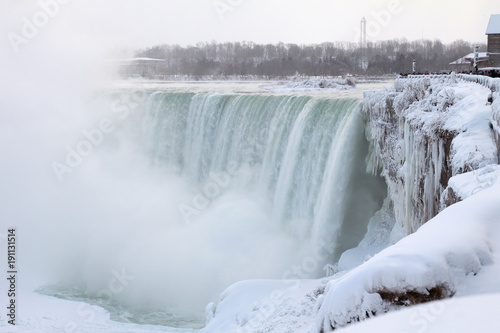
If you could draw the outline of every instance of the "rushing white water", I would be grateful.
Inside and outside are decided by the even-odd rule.
[[[365,159],[367,152],[367,145],[363,138],[363,121],[356,110],[357,99],[333,99],[304,96],[240,95],[175,93],[154,93],[148,103],[148,111],[143,123],[146,149],[155,162],[181,174],[194,185],[202,186],[217,174],[227,174],[229,170],[242,170],[235,179],[231,179],[232,186],[265,198],[272,216],[272,222],[280,225],[283,231],[301,240],[306,240],[314,245],[334,242],[336,249],[328,258],[328,262],[336,261],[344,250],[356,246],[363,237],[367,222],[381,204],[384,197],[384,186],[380,179],[366,174]],[[183,217],[191,218],[198,214],[196,207],[186,207]]]
[[[386,194],[386,187],[382,178],[365,173],[368,148],[364,133],[364,121],[356,109],[359,99],[259,94],[233,94],[182,92],[149,92],[134,95],[134,110],[127,115],[115,111],[114,130],[74,174],[66,175],[64,186],[81,190],[84,183],[97,196],[69,230],[79,230],[80,235],[67,250],[68,261],[60,261],[66,272],[58,273],[62,284],[43,290],[47,293],[101,305],[111,310],[113,319],[185,327],[198,327],[204,323],[197,319],[208,302],[213,301],[222,290],[236,281],[257,278],[303,278],[324,276],[323,265],[337,261],[342,252],[357,245],[365,235],[368,221],[381,206]],[[122,272],[129,278],[118,292],[110,292],[110,282]],[[78,196],[86,198],[85,191]]]

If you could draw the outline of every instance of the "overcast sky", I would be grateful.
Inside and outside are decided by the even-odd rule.
[[[326,41],[358,41],[360,20],[364,16],[367,20],[368,40],[374,41],[405,37],[410,40],[438,38],[445,43],[458,39],[476,42],[486,42],[485,33],[490,14],[500,13],[500,0],[452,1],[430,0],[219,0],[3,0],[1,6],[2,34],[14,33],[21,36],[26,20],[32,22],[42,9],[40,3],[57,1],[68,3],[55,8],[51,7],[54,13],[30,41],[37,39],[41,43],[61,37],[61,42],[67,43],[84,41],[88,45],[112,44],[130,47],[144,47],[159,44],[195,44],[201,41],[252,41],[260,43],[274,43],[280,41],[287,43],[320,43]],[[8,38],[3,38],[2,47],[10,43]]]

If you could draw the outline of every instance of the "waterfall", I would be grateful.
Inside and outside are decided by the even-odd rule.
[[[381,207],[385,194],[385,184],[379,177],[366,173],[365,159],[368,153],[368,145],[364,136],[364,121],[356,108],[359,101],[355,99],[333,99],[308,96],[243,95],[207,94],[158,92],[149,97],[142,125],[143,133],[143,147],[154,164],[181,175],[193,186],[201,187],[210,179],[210,175],[223,173],[235,168],[239,170],[238,176],[231,180],[230,186],[263,198],[269,209],[272,220],[286,233],[300,240],[308,241],[312,244],[334,243],[335,251],[326,262],[336,261],[342,252],[357,245],[364,236],[369,219]]]
[[[359,100],[298,95],[246,94],[225,94],[186,92],[152,92],[137,93],[137,107],[126,117],[111,110],[116,118],[113,131],[64,185],[75,191],[85,208],[70,218],[77,218],[79,228],[88,236],[68,249],[68,269],[61,270],[61,283],[42,289],[43,293],[104,306],[115,320],[183,327],[203,327],[203,309],[225,289],[238,281],[253,279],[303,279],[325,277],[325,264],[335,264],[346,250],[356,247],[366,235],[369,221],[381,207],[387,191],[384,179],[367,170],[368,142],[365,135],[365,119],[357,107]],[[109,286],[118,274],[124,274],[131,279],[118,293],[109,292]],[[111,104],[116,99],[112,91]]]

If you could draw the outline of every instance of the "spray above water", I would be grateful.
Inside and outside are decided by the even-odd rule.
[[[182,327],[203,325],[196,321],[197,315],[229,285],[240,280],[262,278],[306,278],[324,276],[323,265],[336,262],[342,252],[357,245],[364,236],[369,219],[381,206],[385,194],[383,179],[365,173],[368,144],[364,138],[364,122],[355,110],[358,100],[293,96],[156,92],[145,94],[126,119],[112,111],[110,121],[113,127],[102,141],[60,185],[66,197],[60,199],[70,208],[53,215],[72,222],[60,228],[75,235],[66,244],[55,278],[62,282],[42,292],[102,305],[110,310],[114,319]],[[98,116],[94,123],[103,122]]]

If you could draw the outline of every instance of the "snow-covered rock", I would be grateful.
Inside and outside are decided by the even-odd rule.
[[[385,177],[394,206],[396,221],[406,234],[411,234],[441,210],[441,196],[447,187],[450,178],[458,174],[474,170],[498,162],[497,152],[493,132],[490,128],[491,107],[487,102],[491,90],[474,83],[458,82],[454,76],[441,76],[436,78],[422,77],[395,80],[395,89],[375,92],[367,92],[361,105],[362,111],[368,117],[367,136],[372,145],[369,166],[373,173],[380,169]]]
[[[328,283],[317,321],[316,332],[327,332],[333,328],[341,327],[353,322],[360,321],[412,303],[411,298],[406,295],[423,297],[431,292],[435,294],[430,297],[442,298],[454,295],[459,288],[461,281],[469,275],[476,275],[484,265],[493,263],[490,235],[495,226],[494,214],[500,214],[500,210],[497,206],[492,211],[491,203],[500,199],[500,192],[490,193],[487,201],[472,197],[475,205],[465,202],[461,202],[448,208],[423,226],[416,232],[381,252],[365,263],[339,278]],[[389,294],[397,295],[405,304],[395,305],[394,300],[385,297]]]
[[[344,333],[361,333],[372,332],[399,333],[403,332],[414,333],[471,332],[497,332],[499,328],[498,319],[500,312],[498,305],[500,301],[500,294],[497,293],[493,294],[488,294],[478,295],[450,300],[448,299],[420,305],[408,308],[401,311],[394,312],[366,321],[354,324],[341,331]]]

